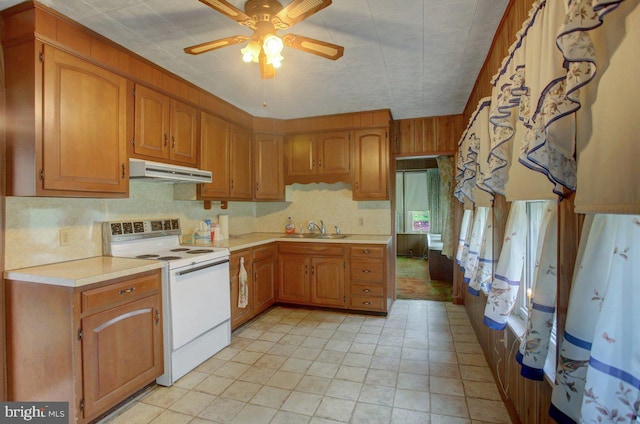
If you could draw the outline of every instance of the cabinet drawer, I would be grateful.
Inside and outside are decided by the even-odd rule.
[[[355,257],[372,258],[372,257],[379,258],[384,258],[384,252],[385,246],[351,246],[350,251],[351,257]]]
[[[382,283],[384,280],[384,272],[383,274],[384,265],[382,261],[376,260],[356,260],[352,259],[350,262],[350,266],[351,282],[375,282]]]
[[[272,244],[256,247],[253,250],[253,263],[264,259],[273,257],[276,253],[276,245]]]
[[[363,310],[361,309],[370,310],[385,311],[385,298],[381,297],[367,296],[351,296],[350,303],[350,309]]]
[[[382,284],[351,284],[351,288],[350,290],[351,296],[384,296],[384,288]]]
[[[343,247],[338,245],[314,243],[280,243],[279,248],[279,253],[284,253],[308,255],[331,256],[343,256],[344,254]]]
[[[129,280],[82,292],[81,297],[81,307],[83,313],[101,309],[119,304],[160,292],[160,273],[133,278]]]

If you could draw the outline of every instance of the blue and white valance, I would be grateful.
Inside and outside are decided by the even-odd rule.
[[[560,350],[555,384],[552,395],[551,417],[560,423],[595,422],[637,422],[640,416],[640,333],[637,326],[640,321],[640,215],[600,215],[588,215],[583,229],[569,302],[564,334]]]

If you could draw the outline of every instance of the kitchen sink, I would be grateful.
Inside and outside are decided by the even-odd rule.
[[[347,235],[343,234],[320,234],[315,237],[315,238],[320,239],[341,239],[347,237]]]
[[[302,234],[296,233],[294,234],[286,234],[285,233],[284,238],[315,238],[319,235],[318,234],[308,233]]]

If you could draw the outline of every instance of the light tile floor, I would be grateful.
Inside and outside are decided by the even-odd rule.
[[[100,423],[128,424],[233,423],[265,424],[330,423],[341,422],[370,424],[385,423],[512,423],[463,307],[441,302],[398,300],[386,318],[345,313],[274,307],[234,333],[230,345],[185,376],[169,388],[158,386],[152,388],[104,419]]]

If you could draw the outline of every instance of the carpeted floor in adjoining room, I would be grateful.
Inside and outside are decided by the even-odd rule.
[[[443,281],[433,281],[430,279],[427,260],[422,258],[404,257],[397,257],[396,268],[396,293],[397,299],[407,299],[422,300],[443,301],[452,302],[452,283]]]

